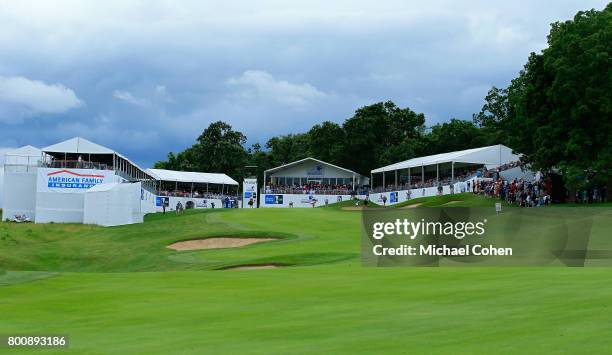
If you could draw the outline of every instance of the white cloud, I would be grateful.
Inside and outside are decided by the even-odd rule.
[[[239,76],[228,79],[227,83],[241,88],[240,96],[248,98],[270,99],[284,104],[301,106],[310,103],[314,100],[328,96],[327,94],[319,90],[310,84],[306,83],[297,84],[282,80],[275,79],[272,75],[265,71],[257,70],[248,70]]]
[[[156,93],[160,94],[161,95],[165,95],[166,93],[166,86],[157,84],[159,85],[154,86],[156,87],[155,88]]]
[[[113,93],[113,97],[117,99],[128,103],[134,105],[144,107],[148,106],[149,104],[148,100],[134,96],[131,92],[127,91],[115,90]]]
[[[60,84],[48,84],[42,81],[33,80],[23,77],[10,77],[0,76],[0,105],[3,103],[11,105],[15,105],[26,109],[35,113],[63,113],[72,109],[82,106],[83,102],[78,98],[73,90]]]

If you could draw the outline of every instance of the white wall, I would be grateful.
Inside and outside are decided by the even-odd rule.
[[[312,198],[317,200],[315,207],[325,205],[325,199],[328,199],[329,204],[337,203],[337,197],[341,197],[343,202],[351,199],[351,195],[320,195],[298,194],[262,194],[260,202],[260,206],[264,208],[289,208],[289,203],[293,202],[293,208],[312,208]],[[386,205],[392,205],[416,198],[435,196],[439,193],[436,186],[423,189],[401,190],[391,192],[377,193],[373,193],[369,195],[369,200],[377,204],[383,205],[382,195],[386,195],[387,199]],[[460,193],[468,190],[466,182],[458,182],[454,184],[454,193]],[[443,186],[443,194],[450,194],[450,185]],[[270,203],[279,200],[276,196],[282,196],[282,203]],[[391,195],[397,192],[397,200],[392,201]],[[357,198],[363,200],[366,196],[358,194]],[[470,184],[473,186],[473,180]],[[266,195],[268,199],[266,204]]]
[[[143,214],[155,213],[156,211],[155,200],[156,196],[152,193],[148,191],[143,189],[142,194],[141,206],[141,210]]]
[[[112,188],[101,190],[89,191],[84,194],[84,204],[83,223],[88,224],[94,224],[104,226],[114,226],[131,224],[143,222],[143,214],[141,211],[141,183],[123,183],[125,184],[110,185]]]
[[[34,221],[36,204],[36,187],[37,173],[35,168],[27,172],[6,172],[3,179],[4,183],[0,189],[3,190],[3,199],[4,197],[2,216],[2,220],[12,219],[16,215],[25,215]]]
[[[369,200],[378,204],[382,204],[382,196],[386,194],[387,198],[386,205],[392,205],[416,198],[436,196],[438,193],[437,187],[430,187],[422,189],[400,190],[391,192],[375,193],[370,194]],[[458,182],[454,184],[454,193],[459,193],[467,191],[467,182]],[[450,194],[450,184],[443,187],[442,195]],[[391,201],[391,195],[395,192],[397,192],[397,201]],[[473,188],[473,178],[470,183],[470,187]],[[409,190],[411,194],[407,194]]]
[[[185,209],[187,205],[187,202],[191,201],[195,203],[194,204],[196,209],[208,208],[212,208],[212,202],[216,206],[213,208],[223,208],[223,201],[219,199],[190,198],[190,197],[169,197],[169,205],[166,209],[166,212],[171,211],[175,211],[177,203],[180,201]],[[163,206],[155,206],[155,212],[163,212]]]
[[[38,172],[37,182],[35,186],[36,196],[36,200],[35,223],[83,223],[84,205],[84,195],[88,188],[52,188],[48,186],[48,177],[57,171],[69,170],[73,173],[91,175],[104,176],[101,179],[103,183],[116,182],[120,182],[121,178],[115,175],[113,171],[101,170],[77,169],[61,169],[39,168]],[[52,175],[56,177],[59,175]]]
[[[262,194],[260,201],[260,207],[267,208],[288,208],[290,203],[293,203],[293,208],[313,208],[312,200],[316,199],[315,207],[325,205],[325,199],[327,199],[329,204],[339,202],[338,199],[340,197],[342,201],[347,201],[351,199],[351,195],[321,195],[299,194]],[[282,203],[270,203],[275,200],[275,202],[281,200],[276,196],[282,196]]]
[[[4,167],[2,163],[0,161],[0,208],[2,208],[3,204],[3,198],[4,182],[3,184],[4,178]]]
[[[5,153],[9,151],[13,150],[13,148],[0,148],[0,208],[2,208],[3,204],[3,189],[4,191],[3,184],[3,179],[4,173],[3,175],[4,169]]]

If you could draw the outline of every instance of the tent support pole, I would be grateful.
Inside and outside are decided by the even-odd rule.
[[[395,183],[395,189],[397,189],[398,183],[398,171],[396,170],[394,171]]]
[[[439,184],[439,164],[436,164],[436,186],[440,185]]]
[[[425,187],[424,178],[424,166],[422,165],[422,174],[421,178],[422,176],[421,185],[423,189]]]
[[[382,173],[382,177],[383,193],[386,189],[385,176],[386,174],[385,173],[387,172],[383,171]]]

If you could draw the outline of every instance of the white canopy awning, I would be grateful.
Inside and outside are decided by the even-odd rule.
[[[144,173],[146,171],[141,168],[135,163],[123,155],[111,149],[93,142],[81,137],[75,137],[41,149],[43,153],[57,153],[80,154],[104,154],[115,155],[126,161]]]
[[[93,154],[115,154],[114,150],[108,148],[92,142],[86,139],[79,137],[75,137],[65,141],[43,148],[42,151],[50,153],[70,153]]]
[[[226,174],[216,173],[189,172],[168,170],[162,169],[147,169],[146,172],[157,180],[162,181],[182,182],[191,183],[204,183],[215,184],[234,185],[238,185],[238,183]]]
[[[42,151],[39,149],[30,145],[28,145],[12,150],[6,152],[5,155],[9,156],[30,157],[36,157],[40,158],[41,156]]]
[[[30,145],[28,145],[12,150],[6,152],[4,158],[4,165],[19,165],[36,166],[39,162],[43,156],[41,150],[37,148]]]
[[[377,173],[397,170],[452,162],[461,163],[483,164],[492,167],[501,165],[519,160],[519,156],[512,153],[511,149],[503,145],[496,145],[492,146],[471,149],[433,155],[411,159],[372,170],[371,173]]]
[[[266,170],[265,173],[270,173],[288,168],[293,166],[298,165],[306,161],[312,161],[317,162],[321,164],[333,167],[347,172],[353,174],[357,176],[360,176],[360,174],[348,169],[344,168],[338,166],[318,159],[310,157],[308,157],[303,159],[299,160],[286,164],[273,168]]]

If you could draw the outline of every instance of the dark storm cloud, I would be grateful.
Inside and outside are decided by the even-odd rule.
[[[492,2],[429,1],[425,2],[305,2],[287,7],[286,2],[242,2],[226,5],[201,2],[72,2],[46,3],[10,2],[0,7],[0,43],[3,53],[0,59],[0,148],[30,144],[41,147],[78,134],[117,150],[146,167],[169,152],[187,148],[211,121],[225,120],[247,135],[250,143],[264,142],[272,135],[301,131],[322,120],[342,121],[363,105],[388,99],[426,114],[429,125],[455,117],[468,118],[481,107],[483,97],[491,85],[506,85],[520,70],[530,52],[543,48],[551,21],[570,19],[577,10],[604,7],[604,1]],[[22,90],[21,96],[10,90],[2,96],[2,82],[35,87],[39,90]]]

